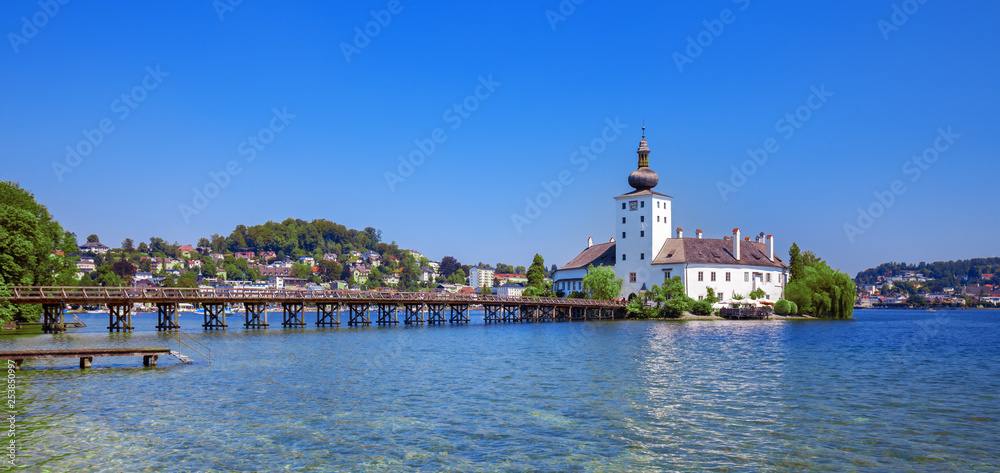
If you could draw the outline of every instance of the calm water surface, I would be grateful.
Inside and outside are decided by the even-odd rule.
[[[93,370],[79,371],[75,359],[29,362],[17,378],[18,465],[32,471],[394,471],[405,469],[432,471],[1000,471],[1000,311],[896,311],[857,311],[853,321],[672,322],[624,321],[501,325],[474,325],[447,326],[281,329],[280,314],[272,314],[270,330],[243,331],[240,317],[231,317],[229,332],[202,332],[198,314],[183,314],[180,324],[212,349],[213,361],[184,365],[162,356],[156,368],[142,368],[140,358],[95,358]],[[154,331],[155,314],[143,314],[132,334],[106,334],[107,315],[83,315],[90,327],[65,334],[0,338],[0,349],[132,346],[177,346],[176,342]]]

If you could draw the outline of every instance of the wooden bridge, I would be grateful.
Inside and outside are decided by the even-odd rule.
[[[67,304],[104,304],[109,310],[109,331],[132,331],[132,309],[136,303],[156,304],[158,317],[157,330],[176,330],[180,328],[177,316],[179,303],[200,303],[204,313],[204,330],[226,329],[226,306],[240,303],[245,309],[244,327],[248,329],[268,328],[267,311],[268,306],[282,306],[282,327],[305,327],[305,306],[316,306],[316,326],[340,326],[340,312],[347,311],[349,326],[369,326],[374,314],[377,325],[399,324],[401,314],[404,324],[468,324],[470,307],[482,306],[486,323],[540,322],[620,318],[626,317],[625,301],[556,298],[512,297],[492,295],[419,292],[370,292],[335,290],[316,291],[287,289],[231,288],[23,287],[14,286],[7,300],[14,304],[41,304],[43,308],[43,331],[47,333],[64,330],[63,313]]]

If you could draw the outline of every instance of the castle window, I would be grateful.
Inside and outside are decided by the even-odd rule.
[[[644,253],[640,253],[640,260],[644,260]]]
[[[622,217],[622,223],[625,224],[626,222],[626,217]]]
[[[726,282],[730,282],[731,280],[731,274],[730,272],[726,272],[725,280]]]
[[[771,273],[767,273],[766,276],[766,282],[770,283],[771,281]]]
[[[745,278],[745,282],[749,282],[749,272],[745,272],[744,274]]]
[[[640,203],[640,207],[644,208],[644,203],[646,202],[642,201]]]
[[[626,237],[626,232],[622,232],[622,238],[625,239]]]
[[[710,280],[714,282],[715,280],[716,282],[716,272],[711,272],[710,275]]]
[[[622,256],[622,261],[625,261],[626,259],[626,254],[623,253]]]
[[[644,216],[640,216],[640,222],[644,222]]]
[[[624,201],[622,204],[622,210],[625,210],[626,208],[626,204]]]
[[[660,216],[657,216],[657,222],[660,222]]]
[[[640,237],[644,237],[644,231],[640,231]]]
[[[630,273],[629,278],[630,283],[636,283],[637,281],[637,277],[635,272],[631,272],[633,273]]]
[[[700,282],[704,280],[704,273],[703,271],[699,271],[697,280]]]
[[[665,281],[670,279],[671,277],[671,270],[667,270],[665,273]]]

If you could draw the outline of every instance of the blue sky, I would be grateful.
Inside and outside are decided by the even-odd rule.
[[[661,191],[674,197],[674,225],[720,237],[739,226],[745,234],[772,233],[783,255],[793,240],[851,274],[886,261],[933,261],[997,255],[1000,227],[993,209],[998,165],[1000,5],[995,2],[937,1],[760,2],[755,0],[688,2],[509,1],[505,2],[246,2],[229,8],[227,2],[43,2],[0,4],[0,27],[8,41],[0,50],[0,114],[2,177],[30,189],[67,229],[82,237],[95,232],[108,244],[157,236],[182,243],[269,220],[326,218],[354,228],[378,227],[386,239],[436,258],[452,254],[463,262],[528,264],[537,251],[550,263],[565,264],[593,238],[604,242],[613,234],[613,196],[626,192],[643,121]],[[753,162],[746,151],[767,146],[773,151]],[[578,149],[593,148],[584,168]],[[526,200],[546,205],[526,211]]]

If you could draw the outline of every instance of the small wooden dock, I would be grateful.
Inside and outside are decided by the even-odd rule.
[[[17,369],[19,369],[24,360],[33,359],[60,358],[80,358],[80,369],[90,369],[94,357],[121,356],[143,356],[143,366],[156,366],[156,362],[159,355],[173,355],[169,348],[153,347],[145,347],[143,348],[108,348],[86,349],[40,350],[0,351],[0,360],[13,360]]]

